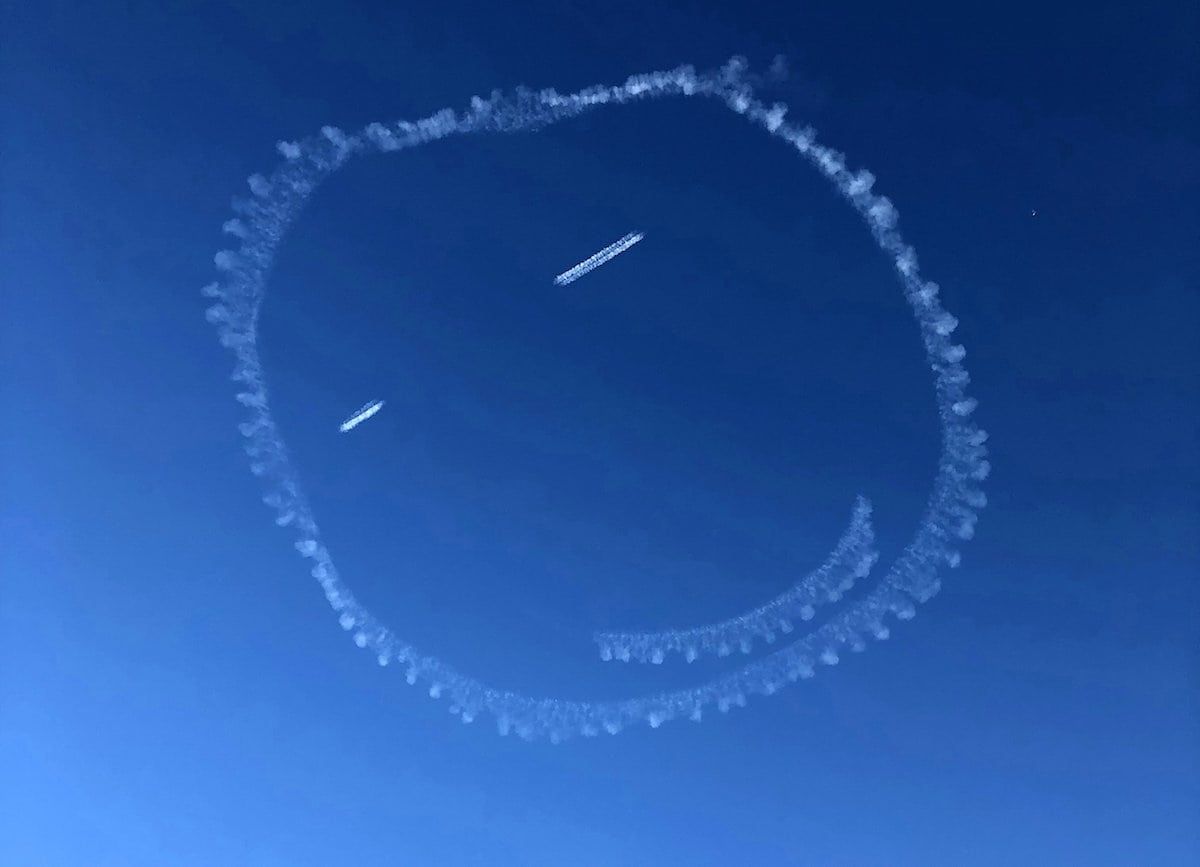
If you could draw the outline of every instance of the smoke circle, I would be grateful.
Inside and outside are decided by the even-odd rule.
[[[237,215],[222,227],[241,244],[214,256],[220,277],[202,291],[219,301],[206,311],[222,342],[237,358],[233,379],[244,387],[236,396],[247,412],[240,426],[252,472],[264,481],[264,502],[275,512],[275,523],[295,533],[295,549],[309,564],[342,628],[382,666],[399,667],[410,685],[421,684],[433,699],[446,698],[452,712],[468,723],[485,711],[495,717],[499,732],[558,742],[575,735],[614,733],[641,721],[655,728],[674,718],[700,719],[704,708],[744,706],[749,695],[769,695],[794,682],[812,676],[819,664],[836,665],[842,649],[859,650],[890,635],[889,618],[906,620],[940,588],[940,568],[959,565],[958,542],[972,537],[978,512],[987,502],[978,484],[988,475],[984,432],[969,421],[977,402],[968,395],[964,348],[949,339],[959,322],[941,306],[937,285],[920,277],[915,251],[899,235],[893,203],[873,191],[874,178],[868,170],[850,171],[841,154],[817,142],[813,130],[786,121],[786,106],[759,102],[740,58],[717,71],[699,74],[690,67],[629,77],[622,86],[592,87],[566,96],[551,89],[475,97],[463,112],[446,109],[416,122],[372,123],[352,135],[328,126],[313,138],[277,145],[284,162],[269,175],[249,178],[251,198],[234,202]],[[722,677],[699,686],[625,700],[593,702],[535,698],[489,686],[416,649],[391,632],[354,598],[328,552],[274,419],[258,349],[258,318],[275,252],[312,191],[350,159],[362,154],[399,152],[456,134],[529,131],[605,106],[659,98],[698,96],[713,99],[786,143],[824,175],[863,218],[880,249],[890,258],[920,329],[932,374],[943,447],[927,505],[913,538],[873,588],[814,631]],[[668,649],[692,654],[678,639],[676,634],[623,634],[600,638],[602,657],[659,661]],[[860,578],[874,561],[868,546],[858,545],[852,566]]]

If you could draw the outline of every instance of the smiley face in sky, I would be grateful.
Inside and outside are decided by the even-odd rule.
[[[890,620],[908,618],[937,590],[941,568],[958,564],[957,542],[970,537],[983,502],[984,436],[972,423],[963,350],[951,337],[958,323],[940,304],[937,286],[920,277],[915,253],[896,232],[892,203],[873,191],[874,177],[851,169],[781,107],[756,98],[739,61],[711,74],[684,68],[564,95],[552,90],[476,99],[463,112],[442,111],[420,122],[370,125],[354,135],[330,128],[308,141],[280,144],[284,163],[270,177],[252,176],[251,197],[225,227],[242,245],[216,256],[222,278],[206,292],[221,300],[208,313],[236,358],[247,418],[240,427],[276,522],[295,534],[295,544],[343,627],[381,666],[398,669],[466,722],[488,711],[502,732],[559,740],[739,706],[754,694],[769,694],[887,636]],[[799,569],[793,529],[756,500],[788,496],[779,466],[805,473],[814,503],[850,503],[853,490],[887,488],[893,481],[859,477],[802,432],[827,422],[813,408],[863,396],[852,393],[830,399],[831,381],[796,372],[834,350],[796,336],[798,321],[818,334],[862,309],[824,320],[808,287],[796,289],[803,275],[826,285],[838,272],[801,271],[805,256],[782,242],[798,225],[747,213],[744,192],[758,172],[758,194],[793,197],[781,212],[804,212],[793,191],[752,151],[731,170],[728,151],[714,135],[697,142],[689,112],[703,112],[703,123],[729,125],[722,107],[770,134],[758,137],[775,154],[784,149],[812,164],[865,221],[919,325],[925,352],[892,362],[877,356],[892,346],[869,314],[858,345],[850,337],[845,363],[905,374],[924,363],[934,372],[930,433],[942,442],[932,489],[910,540],[883,575],[864,581],[877,558],[871,506],[859,499],[832,553],[815,569]],[[446,653],[445,614],[486,647],[502,647],[506,630],[524,636],[542,629],[547,649],[574,624],[543,612],[578,611],[595,626],[601,659],[660,663],[670,656],[737,655],[699,687],[661,688],[652,679],[635,699],[537,698],[493,685],[418,650],[413,634]],[[761,592],[743,600],[697,590],[720,583],[695,580],[724,562],[757,570]],[[644,242],[568,286],[555,286],[553,277],[626,232],[644,233]],[[681,600],[696,626],[641,632],[621,631],[640,611],[660,611],[662,623]],[[288,273],[285,290],[303,271],[312,298],[271,296],[265,290],[278,258]],[[414,590],[412,604],[389,614],[386,625],[361,599],[381,599],[383,588]],[[604,607],[604,573],[621,569],[621,588],[642,588],[649,605],[617,601]],[[335,429],[363,401],[386,398],[387,408],[347,436]],[[555,668],[525,674],[529,694],[545,694],[570,678]],[[871,449],[872,436],[892,438],[846,413],[844,440]],[[405,162],[399,189],[379,183],[379,157]],[[616,137],[593,135],[601,110],[626,113]],[[320,529],[299,477],[331,516]],[[835,613],[804,635],[806,622],[823,603]],[[480,661],[490,682],[521,682]],[[330,225],[358,220],[334,247]],[[804,462],[830,463],[829,484]],[[549,127],[545,136],[486,136]],[[761,281],[721,266],[732,257]],[[351,536],[382,540],[377,546],[343,545]],[[825,240],[800,237],[813,258]],[[354,461],[332,459],[333,449],[355,449]],[[852,486],[834,491],[834,477],[848,474]],[[305,352],[283,349],[284,334]]]

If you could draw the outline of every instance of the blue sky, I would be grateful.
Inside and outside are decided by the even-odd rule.
[[[1195,11],[1015,6],[987,19],[957,6],[881,11],[867,4],[800,10],[766,4],[492,8],[446,2],[436,8],[50,4],[48,13],[9,12],[4,60],[3,267],[5,289],[0,572],[0,861],[34,865],[441,863],[1186,864],[1200,856],[1200,709],[1197,698],[1197,350],[1188,343],[1199,325]],[[738,52],[760,70],[785,53],[792,75],[768,90],[878,180],[961,327],[995,469],[978,535],[939,595],[885,645],[730,716],[553,747],[497,738],[485,722],[467,728],[354,650],[261,503],[240,451],[228,361],[201,315],[221,225],[249,173],[271,169],[275,140],[462,105],[471,95],[522,84],[570,89],[684,62],[713,67]],[[261,332],[275,409],[341,571],[381,617],[425,648],[498,685],[571,697],[610,697],[696,681],[697,670],[602,667],[587,638],[592,628],[659,627],[720,617],[767,597],[825,556],[859,492],[872,497],[885,560],[907,541],[934,469],[936,421],[918,340],[896,283],[859,222],[810,169],[712,106],[655,103],[519,136],[467,139],[351,165],[322,188],[280,252]],[[553,287],[552,275],[635,229],[644,242],[570,287]],[[336,424],[376,397],[386,409],[346,437]]]

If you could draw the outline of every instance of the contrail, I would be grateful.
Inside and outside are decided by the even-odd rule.
[[[384,404],[384,400],[377,400],[366,404],[343,422],[339,427],[340,433],[346,433],[373,416],[381,410]]]
[[[554,278],[554,284],[559,285],[566,285],[589,273],[628,249],[643,239],[644,235],[640,232],[627,234],[618,241],[611,244]]]
[[[812,128],[785,120],[786,106],[764,104],[755,95],[740,57],[718,70],[699,74],[690,67],[633,76],[617,86],[595,86],[567,95],[551,89],[473,99],[462,110],[445,109],[421,120],[370,124],[354,134],[326,126],[317,137],[277,145],[284,162],[270,175],[249,178],[251,197],[234,202],[238,215],[222,227],[237,240],[237,249],[219,251],[214,258],[220,277],[201,291],[218,300],[205,314],[237,361],[233,374],[246,415],[240,428],[255,471],[267,486],[263,499],[289,533],[342,627],[381,664],[400,668],[409,684],[422,683],[431,698],[445,698],[451,712],[468,723],[484,712],[492,714],[500,732],[551,740],[618,732],[637,723],[656,728],[670,720],[700,720],[705,710],[745,706],[749,696],[772,694],[794,682],[811,677],[820,665],[835,666],[842,651],[860,651],[891,634],[891,620],[906,621],[939,590],[941,571],[960,565],[959,544],[973,536],[978,512],[987,502],[980,483],[988,476],[987,435],[971,418],[978,404],[968,393],[970,379],[963,362],[967,351],[951,337],[959,321],[943,307],[938,285],[921,275],[915,250],[901,237],[892,201],[874,190],[875,177],[865,169],[852,170],[841,153],[818,142]],[[941,449],[925,508],[913,536],[880,579],[850,600],[814,631],[714,679],[689,687],[634,697],[597,701],[532,696],[487,684],[418,649],[375,617],[354,595],[328,550],[272,413],[258,341],[258,319],[275,253],[314,189],[356,155],[407,151],[446,137],[477,133],[530,131],[607,106],[674,97],[712,99],[771,136],[817,170],[860,217],[895,274],[918,328],[933,381],[932,396],[939,418]],[[685,657],[723,642],[770,638],[771,621],[804,617],[822,592],[828,602],[864,570],[863,559],[873,555],[867,505],[862,503],[831,562],[773,601],[738,618],[692,630],[620,634],[611,646],[614,657],[656,661],[660,654],[681,649]],[[590,259],[559,277],[580,276]],[[271,611],[254,612],[266,621]]]

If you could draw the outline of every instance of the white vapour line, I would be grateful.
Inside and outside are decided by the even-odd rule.
[[[842,155],[816,142],[813,130],[784,122],[786,107],[758,102],[743,77],[745,62],[736,58],[718,72],[698,74],[690,67],[630,77],[623,86],[590,88],[571,95],[520,90],[512,97],[475,98],[462,114],[446,109],[421,121],[370,125],[353,136],[328,126],[316,138],[278,145],[285,162],[268,178],[256,174],[249,179],[252,199],[234,202],[240,216],[225,223],[224,230],[242,240],[239,249],[215,254],[220,279],[202,291],[222,300],[205,313],[237,360],[232,378],[244,387],[236,396],[248,412],[240,428],[250,447],[266,455],[251,466],[266,482],[265,502],[275,511],[277,524],[295,528],[296,550],[313,564],[311,570],[344,629],[352,632],[355,644],[372,651],[381,665],[401,664],[409,684],[425,683],[432,698],[448,697],[450,710],[468,723],[485,710],[496,718],[499,731],[558,742],[569,736],[614,733],[640,721],[656,727],[673,718],[699,719],[706,706],[724,710],[745,704],[748,695],[773,693],[790,682],[812,676],[817,663],[836,664],[841,649],[863,650],[868,637],[888,638],[887,618],[910,619],[916,606],[938,593],[940,567],[960,564],[955,540],[972,537],[978,510],[987,503],[978,483],[988,475],[984,432],[969,421],[977,402],[966,394],[969,377],[961,362],[966,351],[948,338],[959,322],[940,305],[938,285],[920,277],[915,253],[896,230],[897,213],[888,199],[871,191],[875,179],[868,171],[848,171]],[[257,320],[276,247],[314,188],[354,154],[399,151],[454,134],[532,130],[597,107],[649,98],[708,95],[782,140],[816,167],[863,218],[877,244],[893,263],[919,328],[934,379],[934,397],[941,424],[942,451],[927,505],[914,537],[874,588],[812,633],[717,680],[696,687],[618,701],[586,702],[531,697],[490,687],[417,650],[384,627],[354,597],[340,577],[318,529],[271,414],[257,344]]]
[[[816,608],[827,602],[837,602],[860,579],[866,576],[877,559],[869,500],[859,496],[856,501],[849,524],[835,548],[819,568],[809,573],[775,598],[747,612],[720,622],[687,629],[676,629],[657,632],[597,632],[592,637],[599,647],[602,660],[634,661],[661,664],[669,653],[681,653],[689,663],[702,654],[728,656],[736,649],[749,654],[756,639],[772,645],[779,634],[793,633],[795,621],[809,621],[815,616]]]
[[[644,238],[644,233],[629,233],[617,241],[611,244],[554,278],[554,284],[559,285],[566,285],[589,273],[630,248]]]
[[[378,400],[367,403],[342,423],[339,427],[340,433],[346,433],[373,416],[381,410],[384,404],[384,400]]]

